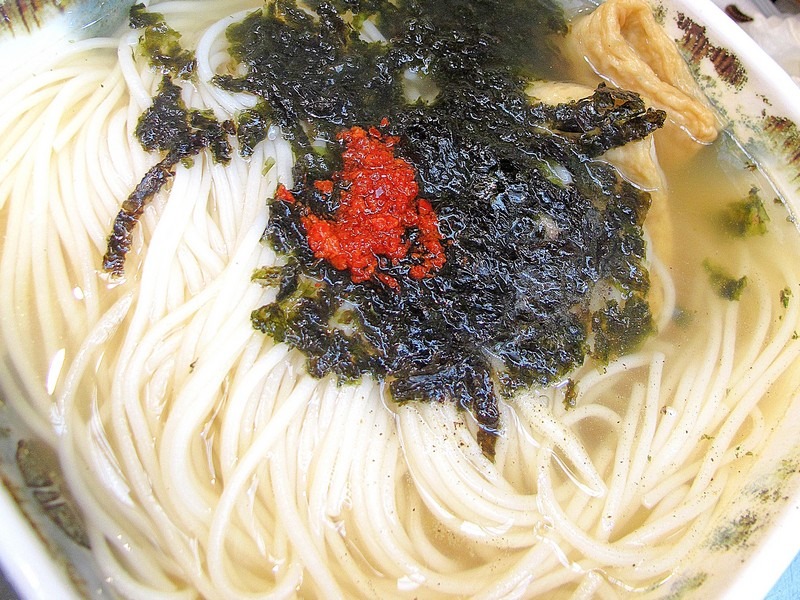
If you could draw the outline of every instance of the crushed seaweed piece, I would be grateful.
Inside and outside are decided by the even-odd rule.
[[[142,34],[139,41],[140,50],[148,59],[153,67],[159,69],[163,74],[183,79],[189,78],[195,70],[196,62],[194,53],[182,48],[180,42],[181,34],[169,26],[162,14],[148,11],[143,4],[136,4],[130,8],[130,27],[134,29],[142,29]]]
[[[758,188],[752,186],[746,199],[730,203],[720,214],[720,223],[724,231],[735,237],[749,237],[763,235],[767,233],[769,218],[759,194]]]
[[[577,135],[579,145],[589,157],[597,157],[614,147],[622,146],[631,141],[642,139],[654,131],[663,126],[666,116],[664,111],[648,110],[642,98],[636,93],[609,88],[604,84],[600,84],[592,96],[557,106],[551,113],[554,128],[564,133]]]
[[[252,155],[257,144],[266,138],[268,133],[269,127],[272,122],[271,111],[265,102],[261,102],[253,108],[245,110],[239,113],[237,120],[237,129],[236,133],[239,144],[239,152],[244,157],[248,157]]]
[[[718,295],[724,299],[731,301],[739,301],[747,283],[747,277],[743,276],[738,279],[727,272],[721,267],[708,260],[704,260],[703,266],[709,277],[710,283]]]
[[[150,169],[145,175],[123,204],[114,221],[112,231],[107,242],[107,249],[103,259],[103,270],[114,277],[122,277],[124,273],[125,259],[132,243],[132,233],[147,204],[152,198],[167,182],[173,175],[173,168],[177,161],[174,157],[169,156]]]
[[[564,397],[563,401],[564,409],[568,411],[573,409],[577,406],[578,394],[578,387],[573,379],[568,379],[564,387]]]
[[[271,286],[279,284],[282,276],[283,270],[280,266],[269,266],[267,267],[261,267],[255,270],[251,278],[251,280],[264,286]]]
[[[144,149],[153,152],[165,153],[176,162],[196,154],[206,147],[210,150],[215,161],[225,164],[229,162],[232,150],[222,123],[218,122],[211,111],[188,110],[181,97],[181,88],[173,82],[169,76],[164,76],[151,106],[144,111],[137,124],[135,134]]]
[[[103,258],[103,270],[113,277],[121,277],[124,273],[125,258],[131,247],[132,233],[148,202],[173,177],[175,167],[179,162],[188,160],[207,147],[215,161],[225,164],[229,162],[232,150],[225,131],[226,125],[218,122],[209,111],[188,110],[181,98],[181,88],[165,75],[160,84],[157,96],[153,100],[153,104],[141,115],[134,133],[144,149],[165,155],[163,159],[149,170],[123,204],[114,221],[112,232],[108,239],[107,250]]]
[[[779,295],[781,304],[784,308],[788,308],[790,302],[793,295],[791,290],[789,287],[785,287],[785,288],[781,290]]]
[[[654,326],[649,306],[645,298],[636,295],[622,305],[613,300],[608,303],[605,309],[597,311],[593,316],[592,329],[595,337],[592,355],[604,364],[626,354],[640,345],[642,341],[654,332]]]

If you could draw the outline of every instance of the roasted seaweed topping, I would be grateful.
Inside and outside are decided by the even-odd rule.
[[[643,101],[639,95],[633,92],[614,90],[601,84],[592,96],[558,107],[550,112],[554,128],[566,134],[575,134],[579,145],[589,157],[598,157],[611,148],[622,146],[631,141],[640,140],[664,125],[666,114],[662,111],[647,110]]]
[[[643,340],[655,332],[649,306],[644,298],[638,295],[629,299],[622,305],[615,301],[608,302],[605,308],[594,313],[592,320],[592,332],[594,336],[593,356],[604,363],[623,355],[640,345]]]
[[[254,281],[278,288],[275,301],[252,311],[253,327],[304,352],[310,374],[354,380],[368,373],[385,382],[395,401],[423,400],[455,403],[476,417],[482,449],[491,458],[500,421],[497,398],[527,386],[561,382],[590,356],[603,363],[631,350],[654,329],[646,298],[649,287],[642,228],[651,199],[597,158],[607,150],[647,136],[664,123],[664,112],[648,109],[636,94],[601,86],[588,98],[555,106],[533,104],[523,91],[530,77],[548,77],[557,59],[548,39],[566,30],[560,10],[548,0],[451,0],[310,2],[313,15],[290,0],[277,0],[227,29],[230,51],[242,76],[217,76],[216,85],[257,97],[255,108],[239,113],[235,130],[242,156],[249,156],[274,123],[293,144],[295,185],[272,201],[265,238],[286,260],[283,267],[266,267],[253,274]],[[359,281],[314,254],[303,219],[330,219],[336,214],[344,151],[342,132],[356,128],[375,132],[376,139],[392,140],[393,152],[415,170],[421,200],[433,210],[445,257],[420,278],[416,253],[379,258],[374,277]],[[163,160],[149,171],[118,214],[103,267],[120,276],[133,229],[147,202],[171,177],[176,166],[207,147],[217,161],[229,160],[231,127],[217,122],[211,114],[186,109],[178,88],[167,74],[150,109],[141,117],[136,133],[146,150],[163,153]],[[135,8],[131,25],[146,30],[141,42],[154,65],[175,76],[188,74],[177,34],[158,16]],[[386,42],[366,43],[359,28],[369,18],[388,36]],[[424,232],[410,225],[404,243],[413,251]]]
[[[724,231],[732,236],[741,238],[764,235],[768,228],[769,217],[765,209],[757,187],[752,187],[749,192],[747,198],[730,203],[720,214],[720,222]]]
[[[413,72],[430,77],[432,84],[441,88],[451,87],[478,70],[497,69],[504,71],[513,66],[515,78],[549,75],[558,58],[546,36],[567,30],[562,13],[556,2],[541,0],[535,2],[483,0],[418,1],[400,2],[309,2],[317,14],[311,15],[290,0],[277,0],[227,29],[231,55],[246,68],[245,76],[217,76],[214,82],[227,90],[249,92],[264,100],[258,115],[248,112],[247,119],[264,115],[283,127],[284,135],[293,139],[299,167],[316,176],[336,169],[337,165],[327,163],[312,147],[311,140],[333,142],[340,129],[356,125],[367,128],[406,106],[404,74]],[[370,17],[392,41],[386,44],[364,42],[356,25]],[[247,137],[250,148],[267,134],[263,127],[259,136]]]
[[[708,275],[711,286],[721,298],[731,301],[739,301],[744,290],[747,284],[747,277],[736,278],[721,267],[709,260],[704,260],[703,266]]]
[[[130,11],[130,28],[143,30],[139,42],[140,50],[149,60],[152,66],[159,69],[163,74],[186,79],[194,72],[196,61],[193,53],[182,48],[180,41],[181,35],[167,24],[162,14],[147,11],[146,7],[142,4],[135,4]]]
[[[298,156],[291,198],[272,201],[265,238],[287,261],[279,273],[264,269],[253,277],[278,289],[275,301],[252,312],[254,327],[303,351],[313,376],[332,374],[348,381],[369,373],[386,382],[395,401],[423,400],[453,402],[472,413],[480,426],[479,440],[487,456],[493,456],[494,435],[501,426],[496,398],[530,385],[550,385],[563,380],[590,355],[603,363],[629,351],[654,330],[646,296],[650,287],[641,228],[649,207],[649,195],[631,186],[608,164],[593,159],[609,149],[645,137],[664,123],[665,113],[647,109],[636,94],[601,86],[587,99],[555,106],[533,105],[524,92],[526,80],[535,70],[532,54],[550,52],[547,37],[563,26],[548,2],[427,2],[347,5],[318,3],[315,17],[281,0],[228,29],[231,52],[246,74],[216,79],[226,89],[252,93],[263,101],[256,110],[243,114],[239,130],[243,148],[252,148],[265,134],[269,118],[280,124]],[[340,170],[343,146],[335,140],[349,126],[378,127],[381,135],[398,137],[397,154],[416,168],[420,191],[436,211],[447,260],[434,277],[409,278],[410,259],[382,262],[378,269],[387,278],[354,283],[349,274],[313,256],[302,220],[309,210],[330,215],[336,208],[318,188]],[[354,25],[368,15],[386,28],[387,43],[366,44]],[[432,92],[422,101],[408,101],[407,73],[421,73]],[[533,7],[543,8],[532,21],[501,16]],[[311,143],[328,142],[323,153]],[[398,290],[380,282],[397,281]],[[508,44],[525,36],[526,44]]]
[[[209,111],[188,110],[181,98],[181,88],[174,83],[169,76],[164,76],[152,104],[139,119],[135,132],[137,138],[146,150],[161,153],[165,157],[148,171],[124,203],[115,219],[103,261],[103,270],[114,277],[121,277],[124,273],[125,258],[131,246],[132,233],[148,202],[173,177],[176,164],[183,161],[189,164],[192,157],[207,147],[215,161],[223,163],[230,162],[231,150],[224,124],[219,123]]]

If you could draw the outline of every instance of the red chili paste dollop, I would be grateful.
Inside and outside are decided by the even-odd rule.
[[[374,277],[393,288],[398,288],[398,282],[388,274],[378,271],[380,258],[384,257],[394,265],[409,255],[414,263],[407,272],[414,280],[429,277],[444,265],[445,259],[436,214],[429,201],[418,197],[419,191],[413,166],[403,159],[394,156],[394,147],[398,141],[397,137],[384,135],[376,128],[353,127],[337,136],[345,145],[342,171],[335,173],[331,180],[314,181],[314,186],[320,193],[330,196],[336,190],[339,194],[339,207],[331,221],[309,212],[301,217],[309,245],[315,257],[326,260],[337,269],[350,271],[352,282],[364,282]],[[276,196],[278,200],[294,202],[295,198],[285,187],[279,186]],[[420,232],[413,244],[408,237],[409,228],[415,228]]]

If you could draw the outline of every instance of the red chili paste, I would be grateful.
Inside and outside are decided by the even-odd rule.
[[[309,213],[301,217],[309,245],[315,256],[326,260],[338,270],[349,270],[353,282],[364,282],[374,277],[393,288],[399,287],[395,278],[378,271],[379,257],[385,257],[393,264],[410,255],[414,263],[409,269],[409,275],[415,279],[427,278],[444,265],[445,259],[436,214],[428,201],[419,197],[414,168],[407,161],[394,156],[394,147],[399,138],[383,135],[375,128],[353,127],[337,136],[344,142],[343,170],[334,174],[331,180],[315,181],[314,186],[320,193],[330,196],[336,187],[340,194],[339,206],[332,221]],[[276,195],[279,200],[295,202],[294,195],[280,185]],[[409,228],[418,228],[419,236],[413,246],[406,235]]]

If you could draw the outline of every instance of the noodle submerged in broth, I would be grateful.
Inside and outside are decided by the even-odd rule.
[[[8,402],[34,432],[57,447],[64,474],[87,521],[87,542],[110,585],[124,597],[438,597],[605,597],[652,591],[665,583],[707,531],[713,513],[736,489],[731,475],[746,469],[798,380],[799,263],[772,261],[775,246],[800,258],[800,238],[762,177],[720,129],[678,54],[643,2],[612,0],[568,23],[552,2],[251,3],[236,2],[159,3],[132,11],[131,28],[119,37],[70,43],[13,68],[0,88],[3,170],[0,199],[2,302],[3,384]],[[678,141],[691,151],[679,159],[664,152]]]

